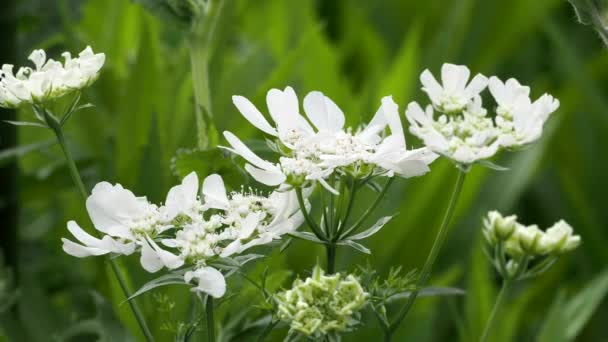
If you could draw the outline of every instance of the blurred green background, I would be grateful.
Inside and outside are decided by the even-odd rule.
[[[475,72],[507,78],[511,76],[532,87],[534,98],[548,91],[561,100],[561,106],[549,122],[542,139],[526,151],[501,155],[496,162],[511,169],[504,173],[476,167],[467,178],[452,230],[430,282],[434,285],[461,287],[468,293],[461,297],[420,299],[396,335],[395,341],[476,341],[482,331],[500,283],[481,250],[481,217],[489,208],[519,215],[522,222],[546,227],[564,217],[585,241],[577,251],[561,259],[548,273],[518,285],[500,315],[493,341],[607,341],[608,303],[603,295],[608,291],[608,221],[607,201],[608,175],[608,54],[592,28],[578,24],[571,7],[565,0],[464,0],[446,1],[386,0],[228,0],[216,33],[215,52],[210,61],[210,84],[214,119],[219,131],[228,129],[255,144],[263,145],[262,135],[244,120],[230,102],[233,94],[245,95],[265,110],[265,93],[272,87],[293,86],[301,97],[310,90],[321,90],[343,109],[351,126],[368,120],[378,107],[382,96],[392,94],[402,111],[410,100],[423,100],[417,75],[427,67],[436,73],[443,62],[466,64]],[[95,107],[76,114],[67,126],[68,141],[89,189],[99,180],[117,182],[157,202],[186,170],[198,169],[200,178],[217,169],[217,165],[192,149],[196,144],[189,49],[179,20],[154,13],[128,0],[2,0],[0,63],[23,65],[31,49],[44,48],[54,57],[66,49],[75,53],[90,45],[108,58],[99,80],[84,95]],[[0,152],[1,232],[4,266],[0,275],[0,341],[127,341],[142,338],[116,284],[106,282],[107,268],[101,260],[73,258],[62,253],[60,238],[67,235],[65,222],[71,218],[89,226],[86,210],[72,184],[60,151],[49,132],[34,127],[17,129],[18,149],[11,145],[15,127],[0,125]],[[456,169],[445,160],[438,160],[425,177],[396,181],[377,216],[398,211],[400,215],[367,243],[374,253],[371,257],[340,249],[337,270],[353,270],[354,264],[368,261],[383,274],[393,265],[401,265],[407,270],[420,267],[429,250],[455,180]],[[159,341],[171,341],[171,326],[188,319],[190,295],[187,289],[177,286],[146,294],[138,300]],[[228,283],[235,296],[219,309],[222,325],[240,327],[242,335],[223,335],[224,340],[249,341],[256,335],[259,294],[235,276]],[[306,242],[296,241],[290,248],[248,268],[256,278],[269,265],[273,286],[287,286],[295,276],[286,269],[305,275],[317,260],[325,260],[323,251]],[[381,334],[372,315],[358,332],[344,336],[346,341],[376,341]],[[140,270],[137,258],[125,258],[133,289],[155,277]],[[34,117],[28,109],[17,113],[22,120]],[[284,329],[271,334],[275,340],[282,340]],[[3,110],[2,120],[14,114]],[[421,145],[410,136],[409,145]]]

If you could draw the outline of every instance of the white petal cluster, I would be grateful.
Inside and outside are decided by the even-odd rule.
[[[168,193],[164,205],[159,207],[151,203],[119,185],[112,185],[105,182],[97,184],[87,202],[87,209],[95,227],[102,235],[101,240],[89,235],[73,221],[68,222],[68,229],[81,244],[62,238],[64,252],[77,257],[108,254],[128,255],[140,251],[140,261],[143,268],[149,272],[156,272],[164,268],[172,270],[187,265],[193,266],[192,270],[185,273],[184,278],[187,283],[197,279],[196,289],[220,298],[225,293],[225,280],[219,271],[208,265],[210,261],[239,254],[252,247],[269,243],[298,228],[303,220],[294,192],[273,192],[269,197],[247,191],[227,193],[222,178],[216,174],[208,176],[203,183],[200,197],[198,176],[193,172],[184,178],[181,184],[173,187]]]
[[[74,59],[69,52],[63,52],[64,63],[59,62],[52,59],[47,59],[45,50],[34,50],[28,58],[36,68],[22,67],[14,75],[13,71],[14,65],[4,64],[0,72],[0,107],[15,108],[24,103],[34,104],[51,100],[88,86],[96,80],[105,61],[105,53],[94,53],[91,47],[87,47]]]
[[[470,71],[466,66],[449,64],[443,64],[441,71],[441,85],[427,69],[419,76],[424,90],[432,103],[423,109],[418,103],[412,102],[407,107],[406,116],[410,124],[410,132],[420,138],[431,150],[460,164],[467,165],[492,157],[501,149],[516,149],[531,143],[540,138],[545,121],[559,106],[559,101],[546,93],[533,103],[529,96],[530,89],[511,78],[504,83],[496,77],[487,78],[479,73],[469,83]],[[488,115],[488,110],[484,108],[480,94],[488,86],[497,106],[495,116]],[[439,114],[435,115],[436,110]]]
[[[274,128],[253,104],[243,96],[234,96],[232,100],[243,116],[261,131],[276,138],[276,150],[282,154],[277,164],[261,159],[231,132],[223,132],[232,151],[247,160],[246,170],[257,180],[267,185],[276,186],[284,183],[299,186],[308,181],[322,183],[326,188],[330,188],[325,179],[334,172],[347,173],[360,178],[381,174],[391,177],[395,174],[404,177],[419,176],[429,171],[429,165],[437,156],[426,148],[410,150],[406,148],[405,138],[398,112],[398,108],[390,96],[383,98],[381,107],[367,126],[356,129],[345,128],[345,117],[343,112],[331,99],[317,91],[310,92],[304,99],[303,104],[306,117],[300,114],[298,97],[290,86],[284,90],[272,89],[268,92],[266,100],[269,113],[275,124]],[[384,134],[388,125],[391,134]]]

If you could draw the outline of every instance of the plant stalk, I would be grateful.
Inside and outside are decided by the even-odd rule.
[[[80,174],[72,156],[67,146],[60,123],[45,110],[44,109],[45,121],[55,134],[58,142],[65,156],[70,174],[84,201],[86,202],[88,195],[88,193],[81,179]],[[147,342],[151,342],[154,341],[154,337],[150,331],[140,310],[134,300],[128,300],[129,305]],[[125,279],[121,273],[119,268],[114,259],[107,258],[113,272],[126,298],[131,298],[131,293]],[[96,235],[99,234],[95,231]]]
[[[195,18],[188,39],[190,47],[190,58],[195,104],[195,115],[197,130],[197,143],[199,148],[204,149],[217,145],[218,139],[218,135],[217,130],[213,122],[213,114],[211,96],[209,82],[209,62],[213,52],[212,46],[213,40],[213,36],[223,10],[224,4],[224,0],[214,0],[209,2],[207,11]]]
[[[511,287],[512,281],[508,279],[505,279],[502,284],[501,288],[498,294],[493,308],[487,322],[485,327],[481,339],[480,337],[480,342],[485,342],[488,338],[493,325],[496,318],[497,313],[505,298],[507,293]]]
[[[333,243],[329,243],[324,247],[326,247],[327,261],[327,273],[332,275],[335,271],[336,248],[337,246]]]
[[[207,328],[208,342],[215,342],[215,337],[214,314],[214,310],[213,299],[214,298],[209,295],[208,294],[206,301],[206,316]]]
[[[403,320],[413,305],[419,293],[420,289],[425,286],[431,273],[433,266],[446,239],[449,225],[455,210],[458,199],[461,193],[465,178],[466,172],[459,170],[457,178],[452,195],[441,225],[433,244],[430,252],[426,260],[416,284],[416,288],[412,293],[403,307],[400,311],[395,321],[391,323],[390,327],[389,342],[392,334]]]

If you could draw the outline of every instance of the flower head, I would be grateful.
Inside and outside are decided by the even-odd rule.
[[[523,277],[535,275],[545,270],[557,257],[578,247],[581,241],[580,236],[574,235],[572,227],[562,220],[559,221],[544,231],[536,225],[527,226],[518,222],[515,215],[505,217],[496,211],[490,211],[484,221],[484,235],[489,246],[494,249],[494,253],[487,253],[495,256],[493,261],[498,270],[503,276],[516,279]],[[532,262],[535,266],[528,270],[527,266]]]
[[[366,302],[368,296],[357,279],[352,275],[344,276],[340,274],[326,275],[320,267],[316,266],[313,270],[312,276],[304,280],[297,279],[293,284],[292,288],[279,293],[275,297],[278,304],[278,315],[280,319],[289,323],[291,329],[308,336],[318,337],[329,334],[347,331],[352,325],[356,324],[359,312]]]
[[[218,258],[224,258],[239,254],[252,247],[269,243],[285,234],[293,231],[301,225],[303,218],[293,192],[275,192],[267,196],[251,191],[244,191],[227,193],[223,181],[219,175],[210,175],[204,180],[200,197],[198,176],[193,172],[184,178],[182,183],[171,188],[167,195],[165,203],[160,207],[148,202],[145,198],[137,197],[130,191],[121,186],[103,182],[96,185],[87,201],[87,209],[97,231],[103,235],[99,240],[85,232],[73,221],[68,222],[68,229],[81,244],[62,238],[65,253],[78,257],[108,254],[128,255],[139,251],[141,265],[147,272],[156,272],[164,268],[172,270],[189,264],[194,268],[185,274],[185,282],[197,281],[194,290],[206,292],[213,296],[222,296],[225,291],[225,282],[221,273],[208,265]]]
[[[63,52],[64,64],[52,59],[47,59],[45,50],[35,50],[30,54],[29,59],[34,64],[36,68],[22,67],[13,75],[13,65],[4,64],[0,72],[0,107],[13,108],[17,107],[23,103],[39,103],[51,100],[88,86],[96,80],[105,61],[105,55],[101,53],[94,54],[91,47],[87,47],[74,59],[69,52]]]
[[[247,160],[246,169],[256,180],[267,185],[274,186],[285,184],[292,186],[304,186],[311,182],[318,182],[329,190],[335,192],[324,179],[333,173],[349,174],[357,178],[364,178],[373,175],[380,175],[410,177],[421,175],[429,171],[428,165],[437,157],[426,148],[407,150],[403,131],[398,113],[398,108],[390,96],[383,98],[381,107],[368,125],[357,129],[345,128],[345,116],[338,106],[328,97],[317,91],[310,92],[304,99],[303,104],[306,118],[299,113],[298,99],[292,88],[288,87],[283,91],[274,88],[268,92],[267,99],[268,110],[277,127],[272,126],[252,103],[242,96],[234,96],[232,100],[244,117],[263,132],[276,138],[276,149],[281,155],[277,163],[268,162],[258,157],[231,132],[223,132],[230,146],[230,150]],[[388,126],[390,134],[383,134]]]
[[[410,131],[424,142],[431,150],[452,160],[460,165],[469,165],[493,157],[500,149],[516,149],[533,142],[541,136],[543,126],[550,114],[558,108],[559,102],[547,93],[532,103],[529,96],[530,88],[522,85],[515,79],[509,79],[504,83],[494,76],[488,80],[482,75],[476,75],[467,87],[469,72],[468,67],[444,64],[442,68],[442,77],[443,85],[439,84],[427,69],[420,75],[423,88],[432,103],[423,109],[416,101],[409,104],[405,114],[410,124]],[[495,117],[489,116],[488,111],[484,108],[480,94],[487,85],[497,104]],[[435,111],[439,112],[436,116]]]

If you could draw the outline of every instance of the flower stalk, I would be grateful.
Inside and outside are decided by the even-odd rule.
[[[43,114],[44,119],[49,128],[53,131],[66,159],[69,171],[75,185],[83,199],[85,202],[87,200],[88,194],[71,153],[67,146],[61,125],[58,119],[45,109],[44,108],[34,109]],[[136,303],[132,300],[128,300],[129,305],[134,315],[142,333],[147,341],[150,342],[154,341],[154,338],[146,323],[143,315]],[[108,258],[108,262],[126,298],[131,298],[131,292],[124,277],[121,272],[120,269],[115,260]]]
[[[508,279],[505,279],[502,284],[501,288],[498,294],[494,305],[489,318],[484,329],[480,342],[484,342],[487,341],[490,332],[494,323],[498,311],[504,301],[505,298],[512,285],[512,281]]]
[[[390,328],[385,336],[385,341],[390,341],[392,335],[403,320],[413,305],[419,293],[420,289],[425,286],[431,273],[432,269],[440,251],[446,239],[449,226],[455,210],[458,199],[461,193],[465,178],[466,172],[459,169],[458,175],[452,195],[441,225],[433,244],[430,252],[424,264],[419,278],[416,283],[416,288],[411,294],[403,307],[398,314],[396,319],[390,324]]]
[[[220,18],[224,4],[224,0],[217,0],[215,1],[209,1],[205,12],[195,18],[188,39],[190,47],[190,60],[192,72],[192,79],[194,92],[198,147],[202,149],[217,145],[218,139],[218,134],[215,126],[213,122],[213,116],[211,96],[209,84],[209,61],[213,53],[212,44],[212,38]]]
[[[207,328],[208,342],[215,342],[215,337],[214,314],[214,308],[213,297],[209,295],[208,294],[206,301],[205,307],[206,315]]]

